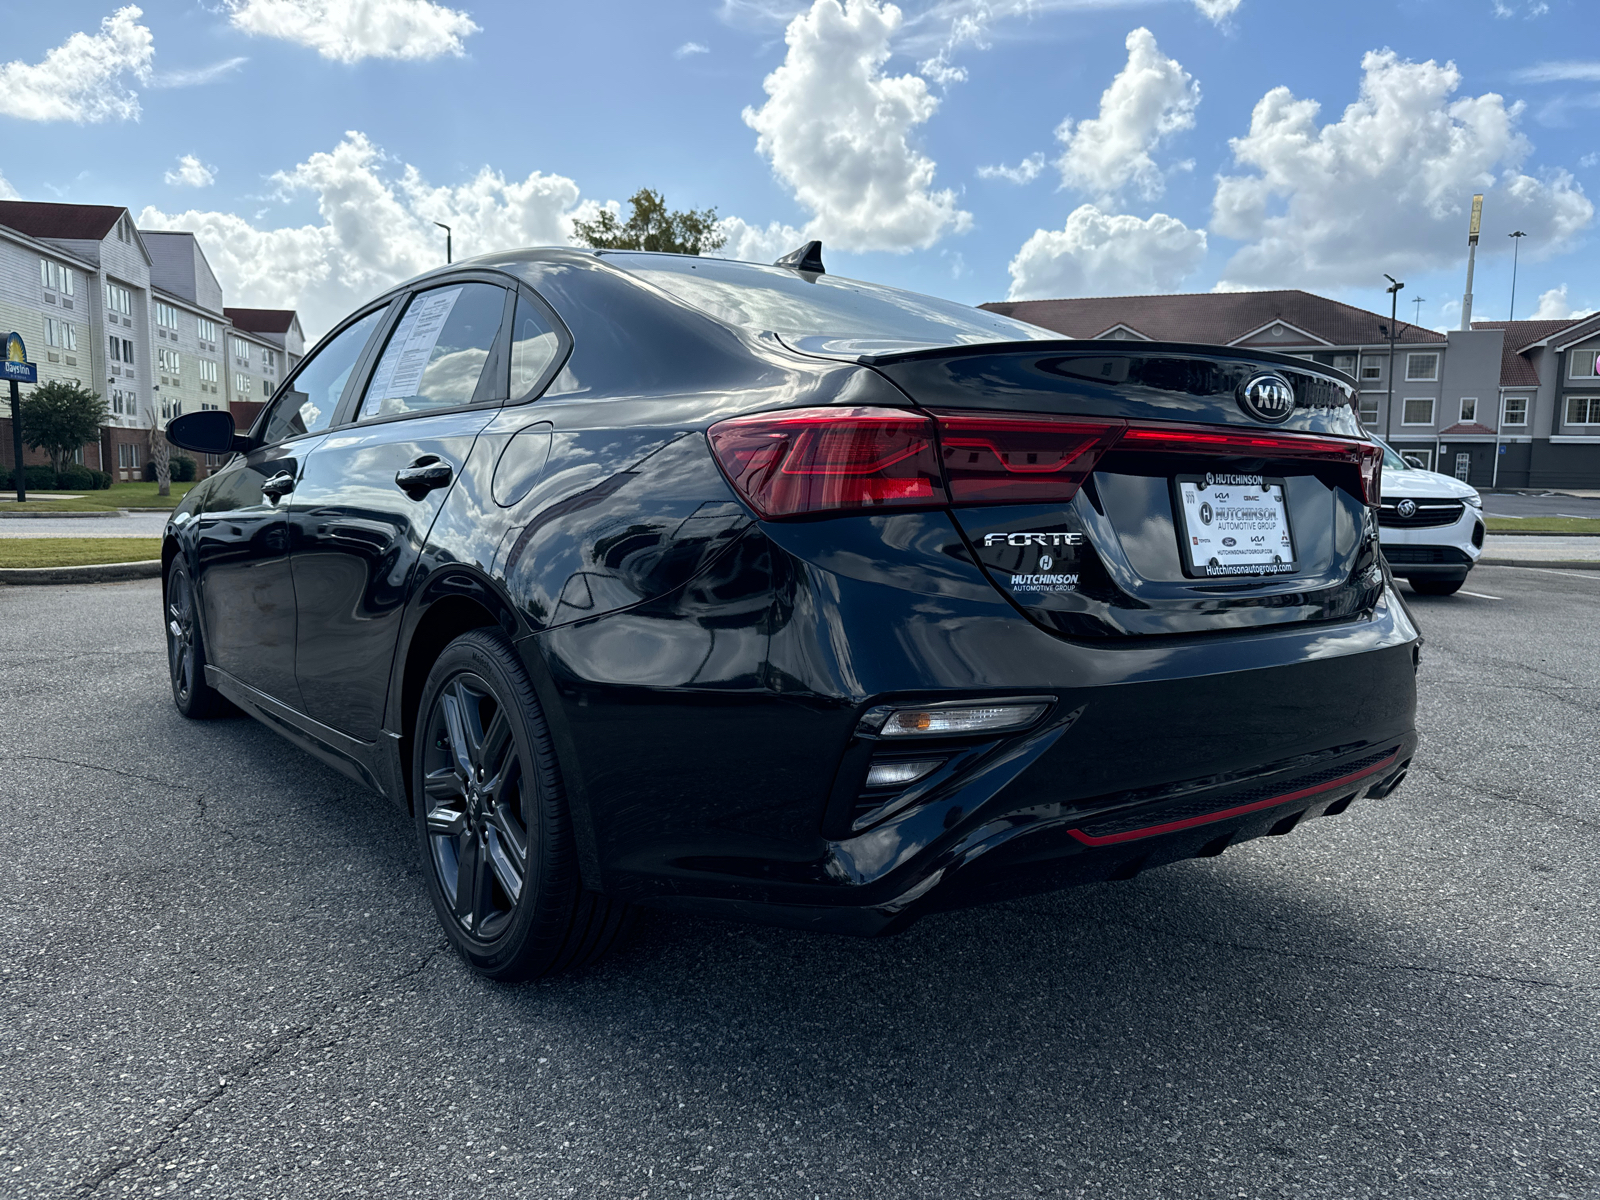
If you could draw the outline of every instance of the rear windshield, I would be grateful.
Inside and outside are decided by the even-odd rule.
[[[831,275],[810,276],[791,269],[690,256],[607,254],[606,261],[625,269],[724,322],[757,332],[770,331],[795,344],[822,339],[846,339],[856,343],[951,345],[1061,338],[1060,334],[979,309],[923,295]]]

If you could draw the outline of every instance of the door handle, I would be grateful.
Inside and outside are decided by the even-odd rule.
[[[261,483],[261,490],[274,504],[285,495],[294,490],[295,484],[294,476],[287,472],[281,472]]]
[[[395,476],[395,482],[412,500],[420,500],[429,491],[448,486],[453,480],[453,467],[436,456],[425,456],[411,465],[398,471]]]

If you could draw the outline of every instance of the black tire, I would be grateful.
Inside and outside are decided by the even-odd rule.
[[[1451,596],[1464,586],[1466,579],[1412,578],[1408,580],[1414,591],[1421,595],[1434,596]]]
[[[510,642],[495,630],[477,629],[447,645],[429,673],[418,709],[412,756],[412,789],[415,823],[430,893],[442,926],[458,952],[479,974],[498,980],[530,979],[591,963],[611,948],[633,921],[633,908],[582,888],[568,810],[552,743],[535,692]]]
[[[180,557],[170,566],[165,587],[166,634],[170,680],[175,704],[181,714],[190,719],[203,720],[232,714],[238,710],[205,681],[206,658],[202,633],[199,625],[195,592],[186,567]]]

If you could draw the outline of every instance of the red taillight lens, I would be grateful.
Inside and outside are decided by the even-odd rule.
[[[1122,434],[1126,423],[1116,420],[966,415],[945,412],[938,415],[942,459],[952,503],[1022,503],[1070,501],[1102,455]]]
[[[1381,473],[1383,456],[1382,449],[1375,445],[1367,445],[1362,448],[1361,478],[1363,490],[1363,501],[1369,507],[1378,508],[1381,497]]]
[[[900,410],[873,408],[821,408],[796,410],[734,418],[716,424],[707,432],[714,455],[734,486],[764,519],[841,509],[942,505],[947,501],[936,454],[932,419]]]
[[[1346,464],[1357,469],[1362,502],[1371,507],[1378,504],[1382,449],[1371,443],[1317,435],[1221,430],[1210,426],[1163,425],[1131,426],[1119,441],[1118,451],[1239,457]]]

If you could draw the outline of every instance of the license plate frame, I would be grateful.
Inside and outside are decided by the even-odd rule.
[[[1205,579],[1261,579],[1298,573],[1300,566],[1287,503],[1287,479],[1282,476],[1206,473],[1174,475],[1171,489],[1180,560],[1185,577]],[[1224,539],[1259,537],[1266,539],[1260,551],[1249,545],[1223,545]],[[1219,499],[1232,510],[1226,518],[1218,515],[1215,506]],[[1266,562],[1245,560],[1269,554],[1274,557]]]

